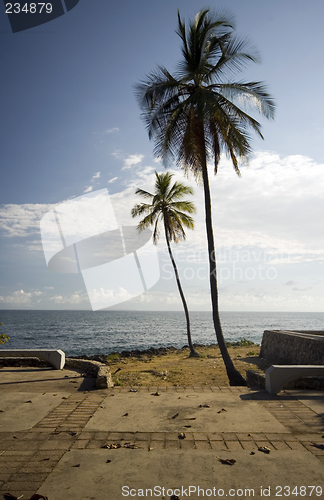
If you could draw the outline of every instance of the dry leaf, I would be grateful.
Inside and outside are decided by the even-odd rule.
[[[236,460],[232,459],[217,459],[223,464],[230,465],[234,465],[236,462]]]
[[[260,447],[259,446],[258,451],[260,451],[264,453],[269,454],[271,450],[269,447],[263,446],[265,447]]]
[[[128,443],[124,443],[123,447],[125,448],[132,449],[136,449],[141,448],[134,443],[126,442]]]
[[[186,437],[185,433],[181,432],[180,434],[179,432],[178,438],[181,439],[185,439]]]
[[[324,450],[324,445],[322,444],[312,443],[312,445],[318,449],[323,450]]]
[[[174,419],[180,414],[178,413],[177,413],[170,418]]]

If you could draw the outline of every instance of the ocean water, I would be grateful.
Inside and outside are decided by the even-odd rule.
[[[25,349],[41,348],[46,349],[62,349],[67,356],[82,355],[107,354],[124,350],[138,349],[142,350],[152,347],[168,347],[173,346],[179,348],[187,344],[185,316],[183,312],[85,311],[57,311],[4,310],[0,312],[0,322],[4,322],[0,329],[0,333],[4,333],[10,337],[9,343],[0,348]],[[295,329],[324,330],[324,313],[221,312],[221,319],[224,336],[227,341],[236,341],[245,338],[261,344],[264,329]],[[190,312],[192,338],[194,343],[207,344],[216,343],[211,312]]]

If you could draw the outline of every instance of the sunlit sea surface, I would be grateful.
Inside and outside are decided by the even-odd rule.
[[[110,353],[136,349],[142,350],[152,347],[182,347],[187,344],[185,316],[183,312],[88,311],[49,311],[1,310],[0,321],[4,323],[0,328],[0,332],[10,336],[9,344],[0,346],[0,348],[25,349],[41,348],[46,349],[54,348],[63,350],[67,356],[85,354],[89,355]],[[295,329],[324,330],[324,313],[221,312],[221,319],[223,331],[226,340],[235,341],[246,338],[260,344],[264,329],[282,329],[291,330]],[[192,312],[190,316],[193,343],[208,344],[216,343],[211,312]]]

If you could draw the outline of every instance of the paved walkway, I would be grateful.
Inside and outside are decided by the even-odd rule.
[[[99,500],[108,498],[121,499],[127,496],[169,498],[172,489],[183,488],[178,496],[182,499],[188,496],[198,499],[198,492],[193,489],[200,487],[199,497],[216,496],[246,497],[245,489],[254,490],[254,499],[268,495],[263,490],[270,487],[271,496],[286,496],[281,488],[288,486],[302,496],[319,498],[320,488],[324,488],[324,393],[314,391],[289,391],[273,397],[265,392],[236,387],[120,388],[93,390],[94,380],[85,378],[75,371],[29,368],[1,368],[0,373],[0,496],[7,492],[27,500],[36,492],[48,496],[49,500]],[[224,464],[221,460],[235,460],[234,465]],[[259,451],[260,447],[269,448],[270,454]],[[154,497],[154,488],[169,488],[170,492],[157,489]],[[238,491],[236,496],[229,491]],[[291,493],[292,498],[299,497]]]

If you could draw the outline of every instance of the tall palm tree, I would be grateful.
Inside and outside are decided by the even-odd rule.
[[[141,189],[137,189],[135,193],[151,201],[148,203],[143,203],[135,205],[131,212],[133,218],[145,214],[145,216],[139,223],[137,227],[139,231],[146,229],[151,226],[154,226],[153,239],[154,244],[157,244],[159,237],[159,222],[163,223],[168,250],[173,267],[179,292],[182,302],[186,318],[188,342],[190,350],[190,357],[198,357],[199,355],[194,349],[191,338],[189,314],[187,305],[181,285],[177,268],[171,249],[170,241],[177,242],[181,240],[185,240],[186,236],[183,226],[190,229],[194,229],[194,223],[193,219],[189,214],[195,213],[195,208],[192,202],[183,200],[184,195],[193,194],[192,188],[176,181],[172,186],[171,183],[173,174],[168,173],[160,174],[155,172],[156,177],[155,188],[155,193],[153,194]]]
[[[257,58],[247,46],[247,42],[234,36],[232,20],[225,16],[210,13],[208,9],[198,13],[187,29],[178,12],[178,27],[177,31],[182,43],[182,59],[175,74],[171,75],[166,68],[161,67],[136,86],[136,92],[150,138],[155,138],[155,154],[167,162],[169,158],[175,158],[179,166],[186,172],[192,171],[197,178],[203,182],[205,201],[205,211],[210,273],[210,283],[214,326],[217,339],[231,385],[246,385],[246,381],[235,368],[227,349],[223,335],[219,315],[215,252],[207,162],[213,158],[216,175],[221,153],[225,152],[231,159],[236,173],[240,175],[238,159],[246,159],[251,150],[248,128],[252,128],[259,137],[263,138],[260,123],[247,113],[247,108],[252,107],[269,119],[274,117],[274,103],[262,82],[248,82],[228,80],[225,74],[241,70],[249,62],[257,62]]]

